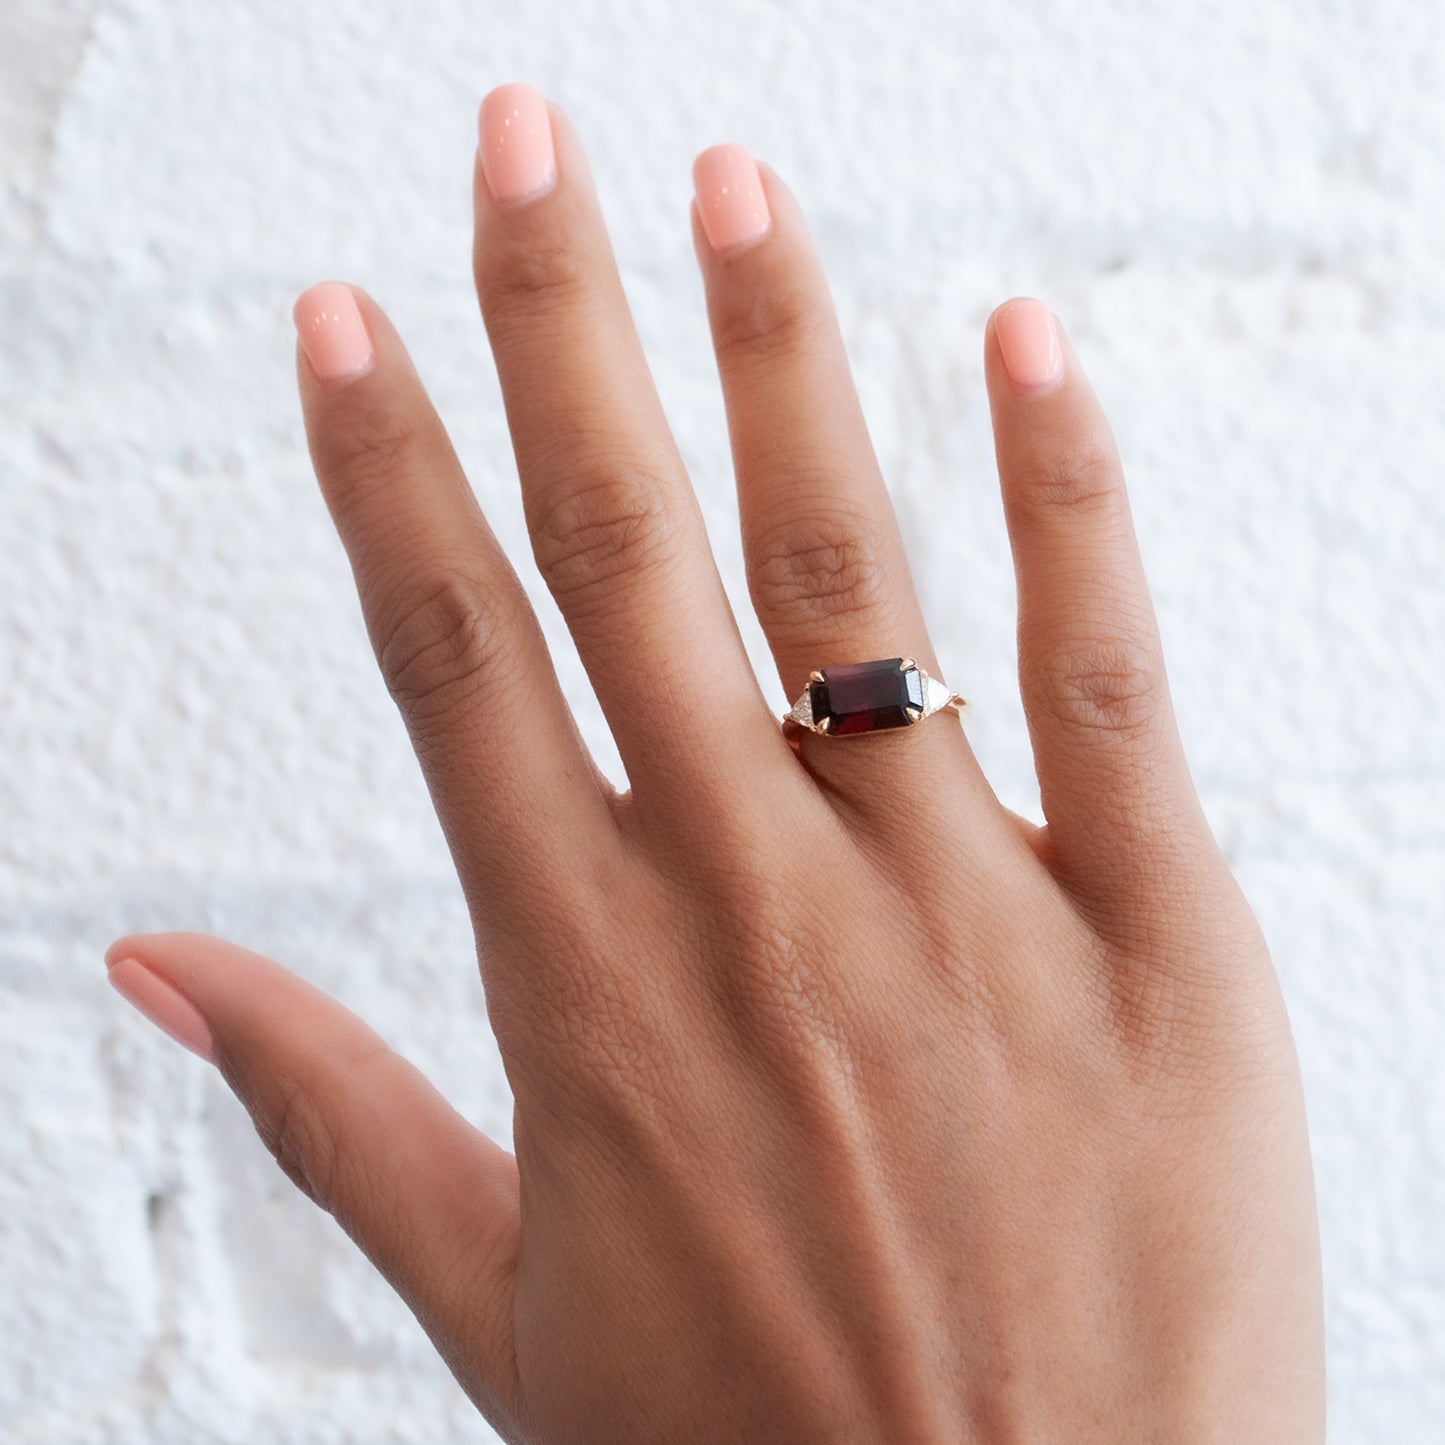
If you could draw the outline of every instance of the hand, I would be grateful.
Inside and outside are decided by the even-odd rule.
[[[126,937],[106,955],[120,990],[219,1067],[289,1176],[338,1220],[405,1298],[471,1397],[507,1440],[535,1442],[1298,1442],[1322,1440],[1322,1305],[1310,1164],[1296,1057],[1265,942],[1203,818],[1182,754],[1114,440],[1066,335],[1040,302],[1015,298],[988,319],[984,364],[1018,584],[1020,676],[1047,824],[1036,828],[1000,806],[950,713],[871,738],[784,737],[750,668],[626,307],[582,150],[564,114],[516,85],[487,97],[475,181],[475,278],[507,408],[536,560],[569,625],[619,747],[632,791],[616,796],[583,750],[522,588],[492,536],[396,331],[366,292],[329,282],[300,298],[298,375],[314,466],[350,558],[381,670],[411,733],[474,917],[489,1016],[515,1097],[515,1158],[479,1134],[361,1021],[271,961],[198,934]],[[815,254],[794,200],[776,175],[731,146],[699,158],[694,230],[731,433],[751,594],[790,700],[817,666],[909,654],[939,676]]]

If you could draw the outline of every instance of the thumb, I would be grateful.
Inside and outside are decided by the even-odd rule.
[[[193,932],[122,937],[105,954],[111,984],[148,1019],[215,1066],[249,1112],[261,1137],[291,1180],[337,1220],[406,1301],[473,1400],[496,1424],[510,1416],[516,1382],[512,1321],[512,1286],[519,1228],[516,1160],[464,1120],[420,1073],[340,1003],[277,964],[236,945]]]

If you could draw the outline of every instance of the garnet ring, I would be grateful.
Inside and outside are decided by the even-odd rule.
[[[951,709],[966,717],[970,704],[940,680],[930,676],[911,658],[895,658],[828,667],[811,672],[809,684],[782,721],[785,735],[804,730],[833,737],[857,735],[916,724],[940,710]]]

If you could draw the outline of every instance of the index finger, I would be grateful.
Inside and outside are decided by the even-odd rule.
[[[576,849],[601,845],[616,836],[606,785],[584,749],[526,595],[480,511],[448,436],[397,333],[379,306],[359,287],[326,281],[305,291],[294,304],[299,335],[298,380],[310,449],[317,476],[352,565],[365,620],[388,689],[402,713],[470,901],[496,902],[508,885],[524,890],[572,876]]]

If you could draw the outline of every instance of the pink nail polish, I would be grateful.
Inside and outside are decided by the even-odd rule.
[[[1053,314],[1047,306],[1034,298],[1022,297],[1005,302],[996,312],[995,325],[1000,350],[1006,372],[1015,386],[1031,391],[1049,389],[1063,377],[1063,357],[1057,325]]]
[[[543,96],[531,86],[519,82],[496,87],[485,96],[480,107],[478,122],[483,171],[492,200],[500,204],[512,204],[534,199],[550,191],[555,184],[557,173],[550,117]]]
[[[107,968],[109,981],[121,995],[152,1023],[176,1041],[208,1062],[215,1062],[214,1046],[210,1028],[200,1011],[169,982],[134,958],[121,958]]]
[[[716,252],[735,250],[760,239],[770,231],[771,219],[757,166],[748,150],[739,144],[722,144],[707,149],[697,156],[693,166],[693,180],[700,218],[710,246]]]
[[[339,282],[329,281],[320,283],[303,292],[294,303],[293,316],[303,349],[318,379],[324,384],[333,385],[351,381],[371,370],[374,362],[373,346],[356,300],[349,287]]]

